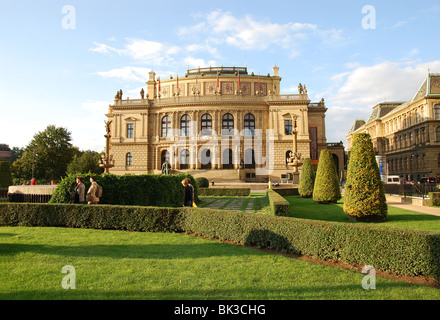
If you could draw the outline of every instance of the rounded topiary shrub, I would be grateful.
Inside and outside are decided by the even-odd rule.
[[[387,207],[383,184],[381,180],[379,168],[375,156],[373,145],[369,134],[364,133],[354,134],[353,143],[347,173],[347,178],[345,188],[344,203],[343,210],[352,220],[367,221],[385,221],[387,213]]]
[[[209,180],[205,177],[197,177],[199,178],[195,178],[196,183],[199,188],[208,188],[209,186]]]
[[[322,150],[320,155],[319,160],[315,181],[313,193],[313,198],[316,202],[325,204],[334,203],[341,199],[341,195],[336,168],[333,158],[332,153],[327,149]]]
[[[301,197],[306,198],[311,198],[313,194],[314,185],[315,179],[315,173],[313,167],[312,162],[310,158],[306,158],[302,166],[302,170],[300,175],[300,179],[298,191]]]
[[[11,185],[12,185],[11,166],[9,161],[0,161],[0,188],[7,188]]]

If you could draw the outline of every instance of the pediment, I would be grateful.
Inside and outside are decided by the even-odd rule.
[[[139,121],[139,119],[133,117],[130,117],[123,119],[127,122],[132,122]]]

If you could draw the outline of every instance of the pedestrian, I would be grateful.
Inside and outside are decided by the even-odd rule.
[[[87,203],[90,204],[97,204],[99,201],[99,197],[101,196],[100,192],[100,188],[101,188],[96,182],[96,178],[93,176],[91,176],[90,179],[91,185],[88,190],[86,198]]]
[[[194,198],[194,189],[192,185],[190,184],[191,180],[188,178],[184,178],[186,179],[182,180],[182,184],[184,188],[184,204],[183,206],[187,207],[191,207],[193,206]]]
[[[77,177],[76,180],[77,186],[76,184],[75,193],[75,203],[84,203],[85,201],[85,186],[83,182],[83,177]]]

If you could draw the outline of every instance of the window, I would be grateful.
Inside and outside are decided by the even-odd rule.
[[[255,116],[250,113],[249,113],[245,115],[244,120],[244,135],[254,135],[255,129]]]
[[[189,136],[190,134],[190,116],[186,114],[182,116],[181,121],[181,136]]]
[[[201,152],[201,160],[200,158],[201,165],[201,169],[211,169],[211,153],[210,149],[203,149]]]
[[[133,138],[134,130],[134,124],[130,123],[128,124],[127,125],[127,138]]]
[[[169,150],[163,150],[161,153],[161,166],[165,163],[166,159],[169,163],[170,161],[170,155],[168,151]]]
[[[285,135],[291,135],[292,133],[293,128],[292,127],[292,120],[286,120],[284,121]]]
[[[255,168],[255,154],[253,149],[248,149],[245,151],[244,160],[244,168]]]
[[[171,120],[169,116],[164,116],[162,119],[162,129],[161,136],[163,137],[167,137],[171,136]]]
[[[131,166],[133,163],[133,157],[131,153],[127,153],[126,158],[126,166]]]
[[[440,119],[440,104],[436,104],[434,107],[434,118],[436,119]]]
[[[233,161],[233,151],[230,149],[226,149],[223,151],[222,158],[222,165],[223,169],[232,169],[234,168]]]
[[[189,167],[189,151],[186,149],[185,149],[181,152],[180,157],[180,169],[188,169]]]
[[[436,130],[436,142],[440,142],[440,127],[437,127]]]
[[[201,119],[201,135],[212,135],[212,118],[210,114],[204,114]]]
[[[233,116],[229,113],[228,113],[224,115],[222,121],[222,135],[231,135],[233,134],[234,126],[234,120]]]

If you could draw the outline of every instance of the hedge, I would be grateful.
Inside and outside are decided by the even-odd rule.
[[[267,189],[266,192],[266,197],[270,207],[270,211],[273,215],[280,216],[289,216],[290,208],[289,202],[285,199],[279,194],[275,191],[271,189]]]
[[[125,206],[58,204],[0,203],[0,226],[44,226],[89,228],[155,232],[182,232],[239,243],[257,246],[297,254],[310,256],[323,260],[338,260],[354,265],[371,265],[377,270],[399,275],[414,276],[426,276],[440,281],[440,233],[392,228],[370,225],[320,221],[242,212],[197,208],[169,208]]]
[[[203,196],[248,196],[250,193],[251,189],[249,188],[199,188],[198,193],[198,195]]]
[[[126,205],[153,206],[158,206],[175,207],[183,205],[184,195],[184,191],[181,182],[184,178],[189,177],[194,187],[194,195],[196,203],[200,203],[198,196],[198,187],[193,177],[188,174],[166,175],[155,175],[151,174],[139,175],[125,175],[104,174],[100,175],[95,175],[97,183],[103,187],[103,194],[99,202],[101,204]],[[82,174],[78,175],[70,175],[64,178],[59,184],[49,203],[70,203],[70,195],[76,185],[76,177],[79,176],[83,177],[85,186],[87,191],[90,185],[90,178],[91,174]]]
[[[431,206],[440,206],[440,192],[428,192],[429,200],[428,204]]]

